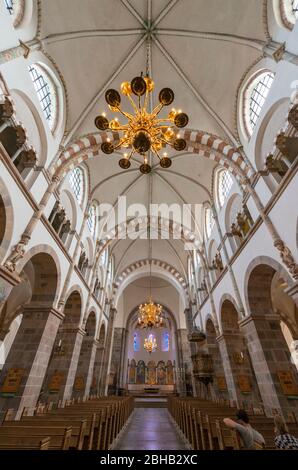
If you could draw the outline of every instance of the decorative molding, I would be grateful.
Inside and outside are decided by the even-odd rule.
[[[131,274],[135,271],[139,269],[144,267],[149,266],[150,262],[149,259],[143,259],[132,264],[122,271],[122,272],[117,278],[113,284],[113,291],[112,300],[114,300],[117,292],[124,280]],[[182,288],[185,292],[188,299],[188,285],[185,279],[178,270],[168,263],[164,261],[158,260],[156,259],[152,259],[152,265],[163,269],[171,275],[178,281]]]
[[[253,171],[246,163],[239,151],[219,137],[209,133],[201,131],[185,130],[179,134],[188,142],[188,152],[207,158],[216,162],[228,170],[234,175],[236,179],[244,180],[253,176]],[[67,147],[67,149],[61,153],[56,161],[51,166],[50,171],[52,175],[57,175],[64,177],[66,173],[90,158],[98,156],[100,153],[101,144],[109,138],[116,143],[119,141],[119,133],[109,131],[86,135],[75,141]]]

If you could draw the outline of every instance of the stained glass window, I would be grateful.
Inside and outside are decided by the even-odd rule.
[[[134,342],[133,344],[134,352],[139,352],[140,350],[140,338],[139,333],[135,332],[134,335]]]
[[[164,332],[162,336],[162,351],[165,352],[169,352],[170,348],[170,336],[169,332]]]

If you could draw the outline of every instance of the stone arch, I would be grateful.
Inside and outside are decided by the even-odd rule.
[[[82,287],[78,284],[74,284],[70,287],[69,287],[65,296],[65,299],[68,299],[73,292],[77,291],[79,294],[81,298],[82,304],[83,305],[84,294],[83,293]]]
[[[47,161],[47,156],[49,152],[49,143],[47,137],[46,130],[39,111],[29,94],[17,88],[15,88],[9,91],[16,110],[16,118],[26,126],[26,135],[29,142],[36,152],[37,158],[36,165],[41,168],[46,167]],[[37,172],[30,180],[31,187],[38,176]]]
[[[48,254],[52,258],[55,263],[57,271],[57,286],[55,298],[53,304],[57,305],[60,293],[62,281],[61,269],[60,264],[59,258],[54,249],[48,245],[44,244],[40,244],[33,247],[26,252],[24,256],[19,262],[17,268],[17,272],[20,274],[22,270],[29,260],[36,255],[41,254]]]
[[[116,279],[113,285],[113,290],[112,301],[115,301],[119,291],[123,286],[126,280],[133,274],[139,270],[144,270],[149,264],[149,259],[143,259],[131,264],[131,265],[124,269],[120,275]],[[167,278],[174,278],[177,285],[178,284],[183,291],[186,299],[190,298],[189,297],[188,290],[188,285],[185,279],[178,270],[169,264],[164,261],[152,259],[152,266],[167,273]]]
[[[293,285],[293,282],[290,276],[280,263],[272,258],[266,256],[262,256],[254,259],[249,265],[246,271],[244,282],[244,291],[245,299],[248,315],[251,315],[252,313],[250,305],[249,284],[250,277],[254,270],[261,266],[265,266],[264,270],[268,277],[267,281],[268,283],[271,275],[271,282],[274,274],[277,273],[281,276],[289,287]]]
[[[81,288],[78,286],[72,286],[69,293],[67,294],[64,309],[64,314],[65,316],[63,321],[63,325],[72,325],[77,328],[78,328],[81,322],[82,310],[82,302],[83,296]]]
[[[238,332],[239,328],[238,323],[240,319],[240,314],[236,303],[233,298],[229,294],[225,294],[221,300],[220,309],[220,326],[223,333],[233,333]]]
[[[234,218],[234,220],[235,220],[237,213],[237,211],[241,210],[242,208],[242,199],[240,194],[239,193],[235,193],[230,196],[230,197],[226,205],[225,214],[225,228],[227,232],[229,232]],[[239,206],[239,210],[238,209]]]
[[[266,158],[272,151],[272,145],[275,141],[280,129],[285,127],[288,123],[288,116],[291,106],[290,97],[282,97],[271,105],[264,115],[256,136],[254,153],[255,157],[255,166],[258,171],[266,170]]]
[[[9,407],[16,409],[16,419],[19,419],[24,406],[28,406],[34,409],[40,393],[56,336],[63,315],[53,308],[54,301],[57,296],[58,272],[57,264],[52,256],[42,251],[38,251],[27,260],[20,277],[24,279],[26,270],[27,286],[30,286],[29,296],[18,299],[10,313],[6,311],[6,317],[0,319],[2,328],[6,326],[5,322],[9,324],[9,315],[13,316],[17,312],[23,316],[6,359],[0,378],[1,386],[9,370],[13,368],[19,368],[24,370],[19,392],[11,400],[0,396],[0,408],[1,412]],[[20,285],[16,285],[12,290],[6,302],[5,308],[11,300],[15,301],[15,294]]]
[[[105,343],[106,335],[106,326],[104,321],[102,321],[99,330],[98,337],[99,347],[103,347]]]
[[[226,301],[229,301],[234,307],[237,313],[239,309],[237,305],[237,303],[234,298],[230,294],[226,293],[227,294],[223,294],[223,296],[221,298],[219,305],[219,312],[223,311],[222,310],[223,303]],[[238,313],[239,319],[240,321],[240,314]]]
[[[288,275],[280,264],[271,258],[261,257],[254,260],[248,268],[245,289],[247,306],[250,317],[243,320],[242,325],[247,332],[248,346],[251,350],[251,357],[257,356],[255,371],[265,407],[281,408],[284,412],[297,409],[297,401],[288,400],[283,388],[281,374],[286,373],[296,385],[298,380],[297,370],[291,359],[291,350],[290,345],[286,338],[282,327],[285,317],[282,313],[289,316],[289,311],[283,300],[285,299],[293,306],[292,313],[298,326],[298,313],[296,305],[286,292],[285,288],[289,287]],[[276,307],[281,300],[281,311]]]
[[[0,315],[0,325],[1,339],[4,339],[9,330],[12,323],[15,319],[23,314],[24,309],[34,309],[37,307],[42,310],[53,308],[54,299],[57,298],[57,283],[58,275],[56,263],[51,256],[44,252],[40,252],[31,256],[27,261],[20,274],[21,282],[13,287],[4,305]],[[13,338],[11,344],[15,341]]]
[[[208,321],[211,321],[214,326],[214,327],[216,331],[216,321],[214,321],[214,319],[211,313],[208,313],[205,318],[204,321],[204,330],[205,334],[207,330],[207,325]]]
[[[196,131],[186,130],[181,132],[181,136],[187,141],[187,150],[191,153],[214,160],[219,164],[230,171],[237,179],[250,178],[252,175],[252,169],[247,165],[239,151],[217,136],[201,131]],[[63,151],[53,165],[50,171],[52,176],[64,177],[67,172],[90,158],[95,157],[99,154],[101,145],[108,138],[113,142],[118,143],[120,137],[117,132],[101,132],[97,133],[91,134],[82,137],[69,145],[67,149]]]
[[[86,331],[87,332],[87,336],[95,338],[96,333],[97,317],[93,307],[89,311],[84,322],[84,328]]]
[[[10,244],[13,232],[14,222],[14,213],[11,199],[8,191],[6,186],[0,177],[0,262],[4,259]]]

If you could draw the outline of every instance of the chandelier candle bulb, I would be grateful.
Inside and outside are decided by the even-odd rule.
[[[140,164],[140,171],[144,174],[149,174],[153,168],[148,164],[149,160],[148,152],[152,152],[159,160],[162,168],[169,168],[172,162],[167,153],[161,158],[158,151],[168,146],[178,151],[186,149],[186,141],[176,136],[174,127],[182,128],[188,124],[189,120],[188,116],[180,110],[178,111],[173,107],[167,117],[163,118],[158,118],[159,114],[165,106],[169,106],[174,100],[174,92],[169,88],[163,88],[159,94],[159,103],[151,112],[148,108],[149,96],[153,91],[156,85],[150,76],[140,76],[135,78],[130,82],[123,82],[120,87],[121,94],[127,97],[133,109],[133,115],[126,112],[121,109],[121,95],[116,89],[108,89],[105,94],[105,98],[110,110],[121,113],[127,120],[126,124],[120,123],[118,118],[114,118],[109,122],[105,112],[100,116],[95,119],[95,124],[98,129],[117,131],[119,135],[119,143],[114,146],[109,138],[101,147],[102,151],[109,155],[118,150],[129,148],[131,149],[131,153],[129,157],[125,156],[118,161],[121,168],[125,169],[129,168],[130,164],[129,160],[134,153],[139,154],[143,159],[143,163]]]

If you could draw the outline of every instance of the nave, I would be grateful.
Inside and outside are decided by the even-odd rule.
[[[185,443],[179,435],[174,425],[166,408],[156,408],[136,408],[131,420],[114,449],[117,450],[183,450],[187,449]]]
[[[284,445],[298,437],[298,78],[298,0],[0,0],[0,449],[68,449],[106,451],[113,448],[191,448],[197,450],[237,449],[243,445],[224,419],[235,419],[238,412],[264,435],[266,449],[274,450],[276,435]]]

